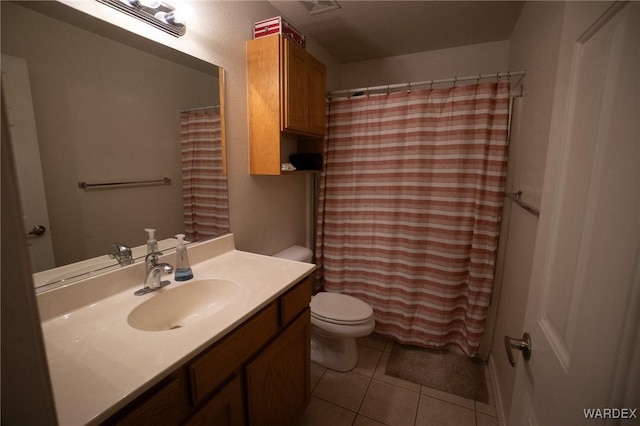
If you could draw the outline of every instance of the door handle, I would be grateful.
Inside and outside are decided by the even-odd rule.
[[[505,349],[506,350],[509,362],[512,367],[515,367],[515,361],[512,349],[517,349],[521,351],[526,362],[530,359],[531,356],[532,346],[530,334],[525,332],[522,337],[522,339],[515,339],[505,335],[504,341]]]
[[[32,228],[31,231],[27,232],[26,235],[27,239],[36,238],[42,235],[46,232],[46,227],[42,225],[37,225]]]

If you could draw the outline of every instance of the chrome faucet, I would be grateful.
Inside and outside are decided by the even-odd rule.
[[[117,260],[120,266],[125,266],[134,263],[132,252],[131,248],[125,245],[120,243],[112,244],[116,249],[116,253],[108,253],[109,257]]]
[[[146,255],[145,260],[145,276],[144,285],[142,289],[136,291],[134,294],[140,296],[158,290],[170,284],[169,280],[161,281],[162,272],[168,273],[173,272],[173,266],[167,263],[158,263],[158,256],[163,254],[160,252],[153,252]]]

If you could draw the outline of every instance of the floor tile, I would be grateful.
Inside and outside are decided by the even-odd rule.
[[[312,396],[309,404],[303,416],[296,425],[299,426],[325,426],[329,425],[334,426],[350,426],[353,424],[356,414],[353,412]]]
[[[311,368],[311,401],[303,417],[295,426],[457,426],[499,426],[494,399],[494,385],[490,379],[490,368],[485,368],[489,398],[488,404],[472,400],[386,375],[386,367],[394,341],[383,336],[373,334],[358,341],[359,360],[355,370],[345,373],[337,372],[312,363]]]
[[[477,412],[476,415],[476,425],[479,426],[497,426],[499,425],[498,420],[496,417],[491,416],[481,413]]]
[[[390,354],[386,353],[382,354],[380,362],[379,362],[373,377],[377,380],[393,385],[398,386],[411,391],[419,393],[422,385],[400,379],[392,376],[386,375],[385,371],[389,356]]]
[[[387,342],[387,343],[383,352],[386,353],[390,354],[393,348],[396,343],[392,340],[390,338]]]
[[[327,369],[312,393],[313,395],[326,401],[331,402],[341,407],[357,412],[362,402],[368,387],[371,380],[365,376],[354,372],[342,373],[337,372]]]
[[[475,401],[471,399],[464,398],[460,396],[442,391],[438,389],[430,388],[426,386],[422,386],[421,390],[421,394],[447,402],[455,404],[463,407],[468,409],[475,410]]]
[[[356,418],[355,423],[354,421],[353,426],[388,426],[384,423],[382,423],[361,415],[357,415]]]
[[[368,377],[372,377],[375,371],[382,354],[382,350],[373,349],[369,347],[363,346],[358,346],[358,362],[356,366],[353,371],[364,375]]]
[[[384,336],[374,333],[370,334],[370,335],[357,339],[357,344],[363,346],[382,351],[384,350],[387,343],[390,339]]]
[[[400,387],[394,386],[374,379],[369,387],[360,410],[360,414],[385,424],[396,426],[413,426],[418,406],[420,394]]]
[[[316,386],[324,373],[327,369],[323,367],[314,363],[311,363],[311,385],[310,387],[312,391]]]
[[[416,420],[416,425],[425,426],[475,426],[476,422],[475,411],[469,409],[421,394]]]

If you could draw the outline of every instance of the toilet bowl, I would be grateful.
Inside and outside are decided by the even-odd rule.
[[[367,336],[372,332],[375,326],[375,321],[373,317],[373,309],[365,302],[354,297],[337,293],[321,292],[313,296],[310,304],[311,316],[311,360],[315,363],[333,370],[343,372],[350,371],[356,366],[358,358],[356,338]],[[299,246],[292,246],[274,255],[275,257],[304,262],[312,262],[312,252],[308,248]]]
[[[310,304],[311,310],[311,358],[313,362],[330,369],[342,372],[350,371],[356,366],[358,358],[356,338],[367,336],[373,331],[375,324],[372,307],[363,301],[351,296],[335,293],[321,292],[313,296]]]

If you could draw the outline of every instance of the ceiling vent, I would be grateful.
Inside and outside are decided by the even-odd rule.
[[[340,5],[336,1],[332,0],[298,0],[309,12],[312,15],[323,13],[334,10],[340,9]]]

